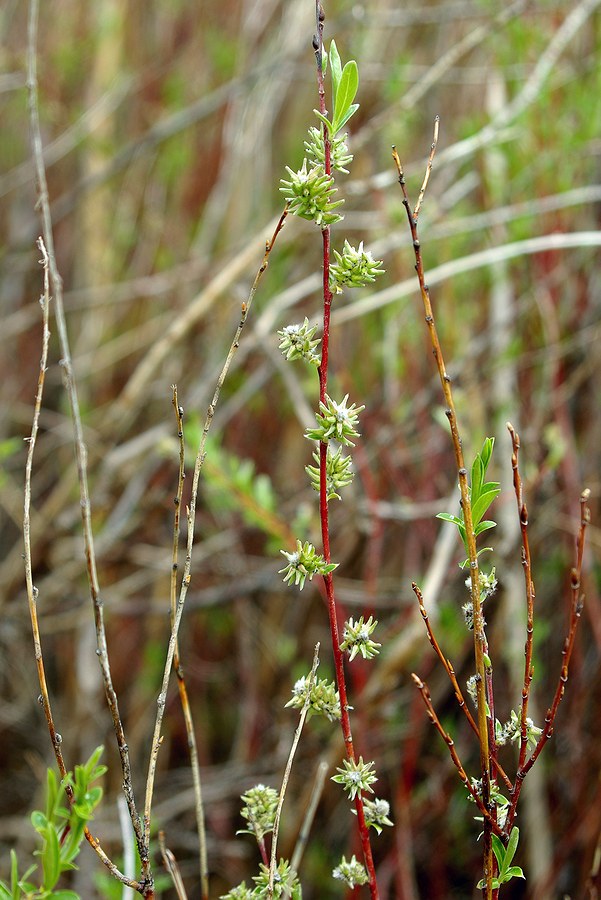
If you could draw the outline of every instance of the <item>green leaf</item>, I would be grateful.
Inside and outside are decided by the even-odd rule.
[[[61,890],[52,892],[52,900],[81,900],[77,893],[70,890]]]
[[[47,790],[46,813],[48,821],[52,821],[55,816],[58,803],[58,784],[56,776],[52,769],[47,769]]]
[[[329,51],[332,83],[332,105],[335,108],[338,89],[342,75],[342,65],[340,56],[338,52],[336,44],[334,40],[332,40],[330,46],[330,53]]]
[[[32,825],[37,832],[44,835],[48,826],[48,820],[46,816],[39,810],[34,810],[31,814],[30,818]]]
[[[333,125],[325,116],[321,114],[318,110],[314,109],[314,113],[327,128],[331,138],[333,135]]]
[[[504,883],[508,881],[514,877],[519,877],[525,879],[523,871],[520,866],[511,866],[506,872],[503,878]]]
[[[18,861],[16,853],[12,848],[10,852],[11,860],[11,890],[13,898],[19,898],[19,889],[18,884],[19,880],[18,873]]]
[[[45,844],[41,855],[44,875],[43,882],[44,889],[52,890],[57,882],[60,875],[60,850],[57,832],[54,827],[49,827],[45,836]]]
[[[497,526],[495,521],[489,520],[485,520],[477,524],[474,530],[476,536],[483,532]]]
[[[352,116],[356,112],[359,107],[359,104],[351,104],[351,105],[345,114],[341,119],[337,121],[335,130],[335,134],[341,131]]]
[[[437,513],[436,518],[449,522],[453,523],[459,527],[463,525],[463,521],[458,517],[454,515],[446,513]]]
[[[500,492],[499,488],[495,486],[495,483],[489,483],[483,486],[482,492],[472,505],[472,520],[475,525],[479,523],[489,507]]]
[[[480,455],[484,469],[484,473],[485,473],[491,458],[494,446],[495,440],[494,438],[486,438],[483,445]]]
[[[492,847],[497,863],[499,870],[501,870],[505,856],[505,848],[500,838],[497,835],[493,834],[491,835],[492,841]]]
[[[15,894],[10,891],[7,886],[5,882],[0,881],[0,900],[13,900]]]
[[[519,840],[519,830],[515,825],[512,829],[509,839],[504,861],[503,866],[504,870],[508,869],[516,852]]]
[[[357,62],[351,59],[344,67],[337,90],[334,108],[333,121],[333,126],[334,136],[339,131],[348,120],[355,110],[350,110],[357,92],[359,80]]]
[[[473,501],[479,497],[485,473],[485,469],[480,454],[477,454],[472,465],[471,476],[471,496]]]

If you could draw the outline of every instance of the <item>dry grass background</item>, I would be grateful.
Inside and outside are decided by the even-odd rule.
[[[523,646],[518,524],[510,487],[510,443],[503,426],[510,417],[522,435],[538,604],[535,705],[541,720],[559,669],[580,489],[591,487],[593,515],[587,566],[585,611],[556,738],[527,782],[520,822],[526,883],[505,889],[506,898],[584,897],[601,823],[599,784],[599,534],[601,285],[599,270],[601,84],[599,3],[517,3],[505,9],[484,0],[406,4],[328,2],[326,36],[359,62],[361,107],[351,140],[356,161],[346,182],[345,222],[336,234],[366,240],[388,272],[377,291],[344,298],[332,321],[333,382],[366,407],[351,495],[332,510],[333,557],[340,561],[339,598],[348,611],[376,614],[385,651],[376,663],[350,669],[357,741],[362,756],[375,759],[396,828],[375,841],[383,897],[471,897],[478,870],[476,830],[451,763],[432,730],[409,677],[413,668],[428,676],[438,708],[467,764],[477,762],[477,749],[457,716],[451,690],[434,666],[409,584],[418,580],[462,680],[470,673],[470,638],[460,626],[460,550],[433,514],[448,507],[454,488],[452,457],[412,277],[412,255],[389,149],[395,143],[417,188],[436,113],[442,117],[440,149],[420,225],[443,342],[458,386],[459,413],[472,456],[486,434],[496,434],[495,473],[505,488],[496,508],[495,558],[502,586],[489,619],[500,705],[517,704]],[[142,784],[168,631],[168,588],[177,449],[170,385],[176,382],[186,413],[191,451],[274,216],[279,213],[278,179],[302,160],[302,142],[316,104],[312,52],[313,7],[309,0],[56,1],[42,5],[39,58],[40,102],[57,250],[88,449],[94,525],[113,667],[136,778]],[[214,897],[256,870],[251,839],[236,836],[240,793],[258,781],[278,784],[296,720],[284,706],[295,678],[309,670],[315,640],[327,648],[327,620],[317,585],[290,592],[280,582],[277,547],[289,545],[294,523],[304,521],[305,537],[318,532],[317,509],[303,470],[311,455],[301,429],[311,421],[317,386],[305,371],[285,365],[277,349],[276,329],[317,312],[320,244],[308,223],[289,220],[273,255],[217,415],[201,496],[196,553],[181,649],[198,728]],[[6,0],[0,14],[0,295],[1,325],[0,662],[0,871],[4,874],[9,846],[31,847],[26,813],[37,803],[51,752],[40,708],[24,591],[21,530],[24,461],[41,347],[36,198],[28,140],[25,82],[26,3]],[[110,769],[96,830],[116,856],[120,845],[116,808],[120,774],[98,673],[84,562],[70,425],[54,334],[33,481],[32,545],[44,645],[57,721],[69,766],[104,742]],[[196,843],[185,733],[175,691],[169,701],[155,812],[195,897]],[[353,826],[338,788],[326,786],[302,872],[306,898],[338,896],[328,876],[340,852],[353,852]],[[281,852],[290,852],[319,759],[337,760],[339,735],[312,721],[303,736],[285,810]],[[83,897],[96,896],[93,854],[84,851],[76,884]],[[583,23],[569,35],[566,22],[580,13]],[[535,253],[517,242],[540,237]],[[255,475],[239,474],[248,459]]]

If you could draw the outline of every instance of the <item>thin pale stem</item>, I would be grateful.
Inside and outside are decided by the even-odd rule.
[[[393,146],[393,154],[411,234],[415,258],[415,264],[425,315],[425,319],[439,375],[446,408],[445,413],[449,422],[458,475],[469,562],[474,621],[474,650],[476,673],[478,728],[483,804],[490,813],[484,820],[484,862],[483,869],[486,900],[492,900],[493,858],[491,836],[491,761],[488,724],[486,710],[486,669],[484,659],[486,641],[480,591],[476,540],[473,523],[467,472],[464,460],[450,378],[447,372],[434,318],[429,289],[425,277],[418,228],[418,216],[423,198],[422,193],[413,213],[410,206],[401,159]],[[438,132],[438,121],[437,117],[422,190],[427,186],[437,144]]]
[[[199,839],[199,858],[201,893],[202,900],[209,900],[209,884],[207,850],[204,810],[198,753],[194,724],[183,669],[179,652],[179,644],[176,639],[173,664],[176,675],[181,706],[185,723],[194,790],[196,823]],[[179,452],[179,462],[177,491],[174,501],[174,526],[170,591],[170,607],[172,628],[177,606],[177,582],[181,507],[185,474],[184,409],[179,405],[177,388],[174,384],[172,400],[175,412],[178,430]]]
[[[157,761],[161,740],[161,730],[165,707],[170,674],[174,661],[180,624],[191,579],[192,554],[196,516],[196,508],[199,481],[206,454],[206,443],[222,388],[234,356],[239,346],[240,338],[248,317],[257,290],[263,274],[268,266],[270,253],[284,224],[288,210],[286,205],[279,219],[271,239],[267,242],[262,262],[258,270],[248,295],[247,301],[242,303],[240,319],[229,351],[219,376],[212,400],[207,412],[196,456],[190,502],[187,512],[187,534],[185,563],[177,602],[171,616],[171,631],[158,701],[147,776],[144,809],[143,831],[145,838],[149,841],[151,811]]]
[[[140,821],[135,804],[128,749],[118,707],[117,697],[113,687],[106,643],[102,604],[97,574],[91,518],[91,509],[87,479],[87,451],[84,441],[77,391],[73,371],[63,301],[63,285],[56,261],[48,189],[44,161],[39,115],[37,68],[37,43],[39,8],[39,0],[30,0],[28,21],[27,80],[32,152],[36,174],[45,246],[48,259],[49,282],[52,288],[55,316],[62,358],[61,363],[71,414],[78,479],[87,572],[91,599],[93,603],[98,653],[108,705],[110,710],[120,755],[123,779],[123,788],[136,838],[142,866],[142,878],[139,884],[125,878],[108,859],[88,830],[85,837],[98,853],[104,863],[120,881],[129,885],[148,898],[154,898],[153,885],[148,850],[143,841]]]
[[[315,648],[312,666],[307,685],[305,700],[301,711],[286,765],[278,798],[278,802],[275,814],[271,847],[271,856],[269,868],[269,879],[267,896],[268,900],[273,900],[275,878],[277,870],[277,845],[282,811],[286,792],[290,777],[293,762],[300,739],[305,720],[310,706],[312,692],[319,663],[319,642]],[[295,873],[291,868],[290,877],[293,878]]]
[[[170,875],[179,900],[188,900],[187,895],[181,874],[175,857],[171,850],[166,847],[164,831],[159,831],[159,845],[163,861],[166,869]]]
[[[328,763],[323,760],[319,763],[316,773],[314,783],[309,802],[298,836],[291,859],[290,865],[293,870],[297,872],[299,871],[301,860],[307,845],[312,825],[323,791],[328,770]]]
[[[43,317],[42,351],[34,407],[31,434],[28,440],[28,448],[25,473],[23,529],[25,574],[29,611],[32,629],[35,657],[40,687],[40,701],[44,711],[50,736],[61,778],[65,776],[67,772],[61,749],[61,736],[57,733],[53,717],[50,698],[47,685],[37,610],[38,590],[33,583],[31,545],[31,482],[35,447],[37,438],[48,356],[48,349],[50,336],[49,325],[50,292],[49,277],[49,259],[43,239],[39,238],[37,243],[42,256],[41,264],[44,270],[44,291],[40,299]],[[68,792],[72,798],[72,791],[69,787]]]

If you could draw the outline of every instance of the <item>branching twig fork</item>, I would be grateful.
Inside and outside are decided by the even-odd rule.
[[[458,682],[452,663],[444,654],[433,632],[420,588],[413,581],[412,588],[418,600],[419,608],[426,628],[429,641],[445,670],[453,688],[459,707],[463,712],[473,732],[478,736],[478,727],[469,709]],[[492,760],[492,765],[505,784],[509,791],[514,786],[495,756]]]
[[[553,734],[555,720],[559,706],[564,694],[569,672],[569,667],[577,629],[583,607],[584,599],[581,589],[582,566],[586,529],[590,519],[590,510],[588,505],[590,491],[585,488],[580,497],[580,525],[576,545],[576,563],[571,572],[571,597],[569,627],[562,651],[562,665],[557,685],[551,705],[547,710],[543,730],[534,750],[528,760],[518,768],[508,816],[509,824],[515,818],[518,802],[524,779],[538,758],[545,745]]]
[[[465,770],[457,753],[453,739],[444,728],[433,706],[429,689],[426,683],[419,678],[416,674],[412,672],[412,678],[420,693],[426,707],[429,719],[447,745],[449,752],[460,778],[484,817],[484,822],[488,821],[491,829],[499,836],[503,836],[503,832],[499,825],[493,820],[480,795],[473,786]]]

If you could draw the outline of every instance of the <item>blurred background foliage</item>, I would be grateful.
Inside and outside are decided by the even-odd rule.
[[[500,716],[518,703],[522,676],[525,608],[506,419],[520,430],[537,590],[534,718],[541,722],[559,673],[580,489],[592,489],[593,523],[598,522],[601,457],[601,289],[597,230],[601,220],[601,19],[598,2],[454,0],[408,3],[331,1],[326,4],[326,38],[359,63],[361,108],[353,120],[351,176],[340,176],[346,220],[334,230],[334,246],[363,239],[388,271],[376,288],[336,298],[331,346],[332,390],[365,405],[353,488],[330,508],[338,597],[348,614],[373,613],[380,621],[381,658],[349,667],[358,752],[377,763],[380,795],[390,798],[395,828],[374,841],[383,898],[469,897],[479,876],[478,829],[446,750],[429,725],[409,672],[427,677],[443,723],[453,732],[464,763],[475,775],[479,755],[428,644],[409,584],[419,582],[441,642],[464,682],[471,672],[471,637],[461,624],[462,580],[455,529],[433,518],[456,498],[452,454],[412,272],[413,257],[389,148],[397,144],[416,198],[436,114],[441,114],[441,140],[421,220],[423,250],[469,459],[488,434],[498,437],[491,472],[502,484],[492,541],[501,588],[488,613]],[[302,161],[304,139],[317,102],[312,51],[313,3],[287,0],[56,0],[42,4],[39,57],[41,113],[56,243],[88,448],[95,534],[113,667],[140,796],[168,632],[168,590],[177,444],[170,385],[176,382],[185,411],[190,458],[219,371],[280,205],[279,178]],[[217,414],[201,491],[193,576],[181,644],[201,752],[213,897],[256,872],[258,859],[250,837],[239,837],[239,794],[258,781],[278,785],[297,718],[285,705],[295,679],[308,671],[315,641],[322,640],[321,677],[331,671],[327,618],[317,583],[299,594],[281,584],[279,547],[291,548],[295,537],[318,540],[317,504],[304,471],[312,450],[302,436],[316,405],[316,373],[282,361],[276,329],[319,313],[320,242],[314,226],[289,220],[274,251]],[[21,527],[24,461],[41,347],[36,199],[26,113],[26,2],[5,0],[0,11],[0,343],[0,576],[2,611],[0,619],[0,868],[5,877],[10,845],[29,850],[26,814],[38,802],[51,752],[40,707],[24,591]],[[116,805],[121,778],[94,650],[69,419],[54,334],[34,474],[33,554],[47,667],[66,759],[71,767],[102,742],[110,769],[95,829],[116,859],[121,845]],[[525,882],[504,888],[506,898],[584,897],[601,821],[599,770],[600,535],[592,524],[587,559],[585,612],[555,737],[526,782],[520,821]],[[191,896],[198,896],[197,850],[185,732],[175,690],[169,698],[155,818],[180,863]],[[306,899],[340,896],[329,875],[340,854],[357,851],[353,820],[338,787],[327,782],[301,872]],[[290,854],[320,758],[335,766],[342,753],[337,730],[312,719],[301,742],[285,809],[281,853]],[[73,883],[83,896],[121,896],[98,883],[98,862],[86,850]]]

